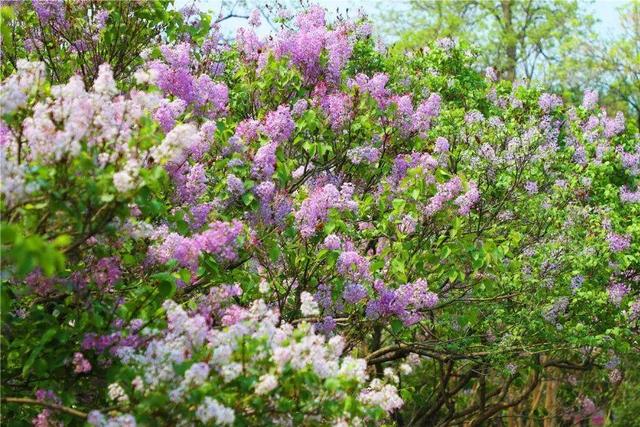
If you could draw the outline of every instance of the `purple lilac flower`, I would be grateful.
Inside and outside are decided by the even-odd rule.
[[[582,107],[588,110],[592,109],[597,105],[598,101],[598,92],[594,90],[585,90],[582,103]]]
[[[258,132],[260,128],[260,123],[258,120],[250,119],[246,119],[238,124],[237,128],[236,126],[235,136],[240,138],[246,142],[252,142],[258,138]]]
[[[426,101],[424,101],[417,107],[413,117],[413,130],[417,132],[426,132],[431,126],[432,120],[440,114],[441,96],[433,92]]]
[[[630,153],[623,151],[620,154],[623,167],[627,170],[630,175],[635,176],[640,175],[640,145],[636,147],[636,153]]]
[[[297,101],[296,102],[292,108],[292,115],[296,117],[300,116],[308,109],[309,105],[308,101],[305,99],[301,99]]]
[[[337,324],[335,320],[332,316],[325,316],[322,321],[314,324],[314,328],[316,332],[324,335],[328,335],[336,329]]]
[[[351,304],[355,304],[367,297],[367,292],[365,288],[361,285],[356,283],[348,283],[345,287],[343,293],[343,298],[347,303]]]
[[[611,302],[617,306],[621,304],[623,298],[629,293],[630,289],[628,286],[622,283],[614,283],[607,288],[608,295]]]
[[[205,203],[201,204],[195,205],[190,208],[190,214],[187,220],[189,225],[192,230],[200,229],[207,221],[208,216],[215,206],[214,203]]]
[[[399,231],[404,234],[409,235],[415,232],[417,225],[417,221],[413,216],[409,215],[404,215],[401,220],[400,224],[398,226]]]
[[[339,81],[341,71],[351,56],[352,54],[353,46],[351,41],[345,28],[338,27],[336,30],[328,32],[326,38],[325,46],[328,53],[328,58],[327,69],[328,77],[335,81]]]
[[[549,113],[552,110],[559,106],[563,105],[563,101],[558,95],[546,93],[543,93],[540,97],[538,101],[539,106],[545,113]]]
[[[437,212],[444,208],[444,203],[454,198],[462,189],[462,184],[459,177],[455,177],[445,183],[437,185],[437,193],[432,197],[427,205],[423,209],[423,213],[428,217],[432,216]],[[467,206],[468,203],[463,203],[461,200],[460,207]]]
[[[155,120],[159,123],[161,127],[164,132],[169,132],[175,125],[176,119],[179,115],[183,113],[186,107],[186,102],[180,99],[165,104],[160,107],[155,111],[153,116]]]
[[[575,276],[571,279],[571,289],[574,294],[583,284],[585,280],[583,276],[579,275]]]
[[[187,172],[182,179],[177,182],[177,193],[179,198],[183,203],[192,204],[206,191],[207,185],[206,171],[203,165],[199,163],[186,168]]]
[[[630,247],[631,241],[631,236],[627,235],[623,235],[611,232],[607,236],[607,242],[608,240],[610,250],[614,252],[620,252],[625,250]]]
[[[624,115],[622,112],[618,112],[613,119],[606,117],[604,119],[604,137],[610,138],[623,132],[625,128],[625,124]]]
[[[568,307],[569,303],[569,299],[565,297],[561,297],[553,304],[551,308],[546,311],[543,316],[545,320],[551,323],[556,323],[559,315],[564,314]]]
[[[318,228],[327,220],[330,209],[335,208],[341,210],[353,210],[357,209],[357,203],[352,200],[353,190],[353,186],[349,184],[343,184],[340,192],[333,184],[326,184],[313,190],[307,199],[303,201],[295,216],[300,232],[303,237],[307,238],[315,234]]]
[[[414,282],[403,285],[398,288],[396,292],[401,298],[406,299],[408,303],[416,310],[425,309],[430,309],[436,306],[439,300],[438,295],[428,290],[428,285],[425,279],[419,279]]]
[[[108,257],[104,258],[101,258],[96,264],[93,270],[93,281],[102,289],[113,286],[120,278],[122,274],[120,267],[120,263],[118,257]]]
[[[446,138],[440,137],[438,137],[435,142],[434,151],[440,153],[444,153],[448,152],[450,147],[449,143]]]
[[[494,67],[487,67],[485,70],[485,76],[488,80],[492,82],[496,82],[498,79],[497,73]]]
[[[226,181],[227,185],[227,189],[232,195],[237,196],[241,196],[245,191],[244,185],[242,180],[233,174],[229,174]]]
[[[337,93],[329,95],[321,101],[321,105],[328,117],[331,128],[335,131],[341,130],[346,124],[350,118],[351,112],[351,101],[349,95],[342,93]]]
[[[457,197],[454,203],[459,206],[458,213],[462,215],[467,215],[470,213],[471,209],[480,199],[480,193],[475,182],[471,181],[468,184],[468,191],[463,195]]]
[[[472,124],[481,122],[485,119],[482,113],[476,110],[472,110],[465,114],[464,119],[465,123],[469,125]]]
[[[524,186],[525,189],[529,195],[533,195],[538,193],[538,186],[536,182],[534,181],[527,181]]]
[[[629,321],[634,321],[638,319],[640,319],[640,299],[636,299],[638,300],[633,301],[630,305],[628,313],[628,317]]]
[[[276,193],[276,187],[274,181],[265,181],[256,186],[255,191],[258,198],[263,202],[270,202],[274,197]]]
[[[620,188],[620,200],[624,203],[640,203],[640,188],[639,188],[635,191],[631,190],[625,185]]]
[[[59,25],[63,25],[65,21],[65,5],[63,0],[32,0],[32,4],[38,18],[41,22],[46,24],[53,20],[53,22]]]
[[[274,141],[260,147],[255,154],[252,169],[253,176],[259,179],[269,179],[275,171],[276,161],[276,155],[277,145]]]
[[[379,149],[371,146],[362,146],[347,150],[346,154],[353,164],[359,165],[357,164],[367,163],[372,164],[378,162],[381,156],[381,153]]]
[[[339,236],[338,236],[334,234],[327,235],[323,243],[324,248],[325,248],[329,250],[336,250],[340,249],[342,242]]]
[[[277,144],[287,141],[291,136],[295,127],[295,123],[292,118],[289,106],[281,105],[274,111],[268,113],[265,119],[265,123],[262,129],[271,140]]]
[[[95,18],[96,28],[101,29],[105,27],[107,20],[109,16],[109,11],[105,9],[101,9],[96,13]]]
[[[236,33],[236,43],[239,51],[247,61],[254,62],[259,59],[260,51],[264,44],[261,42],[253,29],[239,27]]]
[[[449,51],[456,47],[457,42],[455,41],[457,40],[448,37],[444,37],[436,40],[436,45],[440,48],[446,51]]]
[[[366,280],[371,279],[371,274],[369,270],[370,267],[368,259],[360,255],[354,251],[345,251],[339,255],[336,266],[338,273],[345,277],[355,281]]]

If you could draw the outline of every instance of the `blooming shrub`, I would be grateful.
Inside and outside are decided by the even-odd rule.
[[[267,38],[259,38],[252,27],[239,29],[234,42],[224,42],[210,17],[187,10],[174,22],[141,6],[134,15],[149,13],[168,26],[140,63],[117,72],[108,57],[89,80],[72,54],[58,52],[71,71],[69,79],[56,79],[53,64],[38,62],[38,51],[17,49],[15,67],[4,67],[1,89],[2,230],[3,412],[7,418],[42,425],[86,421],[94,425],[272,425],[427,425],[480,424],[494,417],[549,413],[558,418],[598,421],[617,404],[604,388],[637,386],[637,355],[631,349],[638,335],[640,274],[639,131],[621,117],[599,109],[591,91],[579,107],[537,88],[488,78],[473,69],[473,53],[449,39],[400,57],[386,52],[373,38],[366,18],[328,23],[323,10],[315,5],[291,18],[281,17],[282,30]],[[11,23],[46,45],[48,39],[34,29],[34,18],[46,33],[59,34],[69,12],[93,18],[94,4],[38,3],[4,6],[6,16],[28,14],[32,19]],[[134,31],[137,21],[109,13],[106,23]],[[560,384],[555,388],[541,386],[547,380]]]

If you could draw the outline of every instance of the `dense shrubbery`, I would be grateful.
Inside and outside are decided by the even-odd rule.
[[[0,87],[2,179],[2,414],[7,425],[93,424],[114,425],[480,425],[502,417],[519,426],[522,419],[633,425],[638,408],[632,397],[638,386],[638,323],[640,316],[640,145],[634,125],[597,107],[597,94],[586,90],[582,106],[565,105],[560,97],[473,70],[473,52],[445,38],[422,50],[396,57],[377,44],[365,18],[326,25],[323,9],[312,7],[291,18],[281,11],[281,31],[264,41],[250,27],[239,29],[233,42],[225,42],[209,17],[192,12],[164,12],[164,3],[104,2],[69,3],[38,1],[3,5],[3,80]]]

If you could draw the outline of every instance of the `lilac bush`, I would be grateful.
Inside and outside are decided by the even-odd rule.
[[[88,424],[100,426],[139,425],[483,425],[504,417],[549,416],[557,420],[604,420],[618,405],[608,385],[627,391],[637,385],[638,354],[632,350],[640,329],[639,131],[622,116],[598,108],[595,94],[587,90],[580,106],[533,86],[508,82],[474,69],[473,52],[449,38],[401,55],[386,51],[373,37],[366,17],[331,22],[317,5],[277,19],[280,29],[266,38],[256,35],[257,15],[228,42],[211,16],[187,10],[178,15],[137,4],[126,16],[91,3],[38,2],[3,6],[9,23],[41,45],[40,50],[13,45],[16,66],[4,66],[0,87],[2,186],[2,408],[7,418],[37,425]],[[37,53],[78,26],[82,16],[95,24],[100,35],[78,34],[87,43],[125,43],[106,34],[118,28],[133,32],[138,18],[161,29],[138,62],[125,65],[107,56],[88,74],[86,52],[60,44],[58,68]]]

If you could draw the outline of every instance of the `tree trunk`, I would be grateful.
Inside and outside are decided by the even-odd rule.
[[[504,33],[503,38],[505,45],[505,53],[506,63],[503,70],[503,78],[512,81],[516,79],[517,51],[517,44],[516,46],[517,39],[513,29],[512,16],[512,0],[501,0]]]

